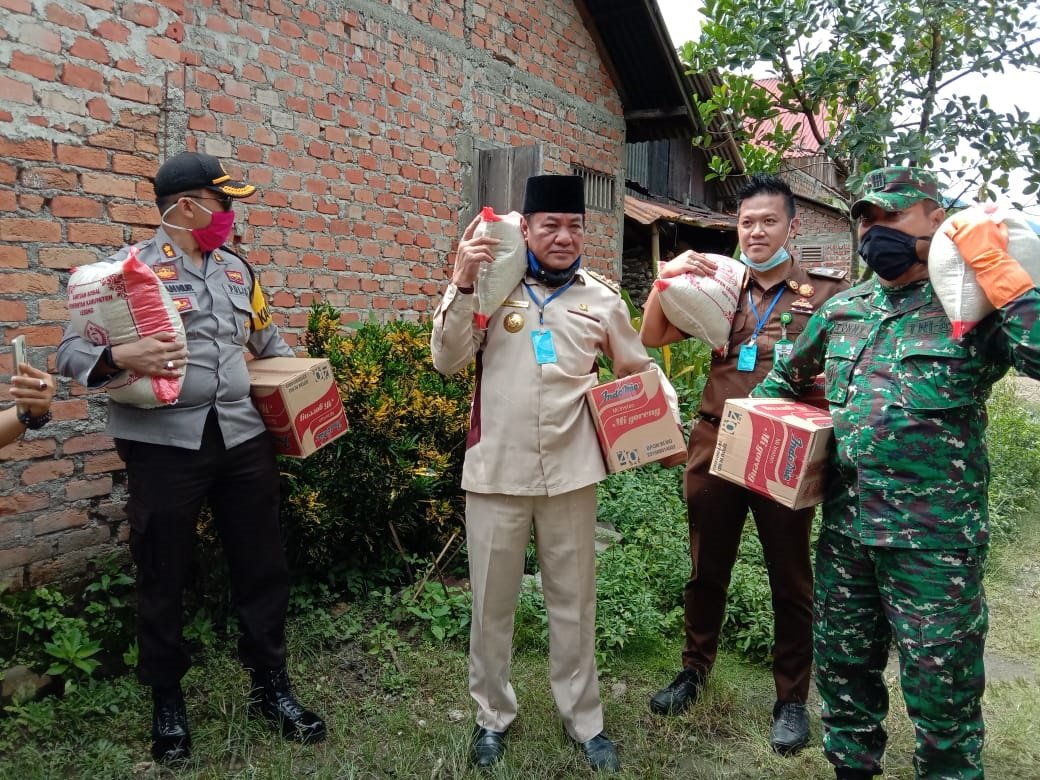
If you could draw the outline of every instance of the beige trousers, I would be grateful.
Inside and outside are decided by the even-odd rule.
[[[549,625],[551,690],[569,737],[582,743],[604,730],[595,654],[595,545],[596,489],[593,485],[554,497],[467,493],[466,524],[473,606],[470,645],[469,689],[477,705],[476,725],[496,731],[505,731],[517,715],[517,698],[509,681],[514,621],[524,567],[525,553],[533,526]]]

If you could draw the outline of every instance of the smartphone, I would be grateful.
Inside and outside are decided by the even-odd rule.
[[[28,363],[25,341],[25,335],[19,335],[12,340],[12,344],[14,364],[12,368],[12,374],[16,374],[20,372],[19,368],[19,364]]]

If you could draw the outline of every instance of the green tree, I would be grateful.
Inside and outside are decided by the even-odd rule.
[[[1039,14],[1020,0],[768,0],[704,0],[700,38],[681,47],[681,55],[693,73],[721,72],[710,100],[697,101],[706,127],[724,122],[742,145],[749,170],[776,170],[782,156],[793,151],[803,124],[851,191],[857,190],[864,172],[883,164],[912,164],[938,167],[959,182],[954,192],[985,192],[1008,188],[1009,172],[1022,168],[1027,178],[1025,193],[1032,196],[1040,186],[1040,123],[1025,110],[994,111],[986,96],[965,95],[965,76],[1001,73],[1010,68],[1020,74],[1024,98],[1033,100],[1040,85]],[[751,70],[778,79],[775,93],[755,84]],[[786,131],[776,120],[786,111],[797,115],[797,121]],[[964,142],[978,155],[978,161],[963,159]],[[714,175],[728,174],[724,161],[716,157]],[[750,143],[757,133],[765,134],[766,147]],[[699,141],[708,148],[716,140],[709,136]]]

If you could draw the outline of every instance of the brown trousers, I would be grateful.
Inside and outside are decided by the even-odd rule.
[[[715,662],[725,611],[727,592],[746,516],[750,510],[763,548],[771,590],[774,619],[773,671],[777,700],[805,702],[809,688],[812,657],[812,574],[809,545],[813,508],[793,511],[770,499],[708,473],[716,435],[715,426],[700,420],[693,429],[689,446],[690,460],[685,476],[692,574],[684,589],[685,623],[683,667],[694,670],[705,678]]]

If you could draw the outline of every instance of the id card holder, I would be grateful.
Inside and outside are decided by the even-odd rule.
[[[791,353],[793,349],[793,342],[786,339],[782,339],[775,342],[773,356],[774,364],[786,359]]]
[[[757,361],[757,343],[752,342],[741,345],[738,356],[737,367],[737,371],[748,372],[754,372]]]
[[[535,330],[531,332],[532,344],[537,365],[552,364],[557,363],[557,357],[551,331],[547,330]]]

